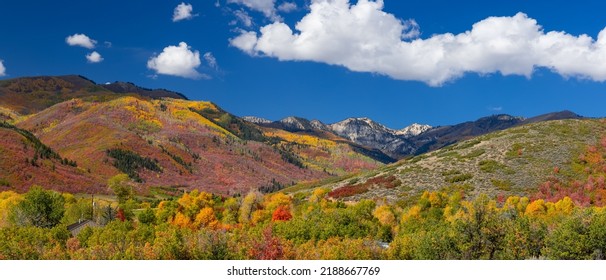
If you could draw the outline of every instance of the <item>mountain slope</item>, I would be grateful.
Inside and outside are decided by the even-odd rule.
[[[214,110],[214,105],[204,102],[144,100],[132,97],[124,97],[102,103],[93,103],[74,100],[58,104],[33,116],[18,124],[39,136],[42,141],[66,156],[79,159],[79,164],[106,179],[116,174],[128,170],[117,170],[115,166],[119,158],[110,156],[109,150],[116,150],[123,154],[130,152],[139,157],[156,161],[161,170],[138,169],[137,175],[147,186],[183,186],[190,189],[196,188],[221,193],[245,191],[249,189],[271,184],[273,180],[282,184],[289,184],[293,181],[322,177],[322,172],[304,169],[283,161],[282,156],[271,147],[254,141],[246,142],[192,110]]]
[[[181,94],[165,90],[152,90],[139,87],[129,83],[124,83],[118,82],[106,85],[99,85],[92,81],[82,76],[72,75],[66,76],[51,76],[29,77],[19,78],[0,81],[0,106],[13,110],[21,114],[29,114],[38,112],[47,108],[55,104],[75,98],[84,98],[90,101],[103,101],[118,98],[127,95],[135,94],[151,98],[169,97],[183,99],[187,99]]]
[[[576,119],[582,119],[583,117],[569,111],[549,113],[526,119],[520,117],[516,117],[504,114],[495,115],[481,118],[477,120],[449,126],[436,127],[409,139],[414,143],[415,147],[414,155],[418,155],[444,147],[461,141],[492,132],[502,130],[521,125],[547,121],[553,120]]]
[[[107,84],[99,85],[102,87],[112,92],[117,93],[128,94],[135,93],[142,96],[150,97],[156,99],[165,97],[179,99],[183,99],[187,100],[186,96],[180,93],[163,89],[149,89],[140,87],[132,83],[128,82],[124,82],[116,81],[117,82]]]
[[[503,114],[501,115],[495,115],[481,118],[477,120],[449,126],[436,127],[412,138],[409,140],[414,143],[415,148],[413,154],[418,155],[426,152],[435,150],[473,137],[508,128],[521,124],[524,120],[523,118]]]
[[[269,129],[276,129],[305,136],[317,137],[323,139],[328,139],[349,145],[349,149],[353,150],[356,153],[362,154],[382,163],[391,163],[396,161],[395,157],[389,155],[379,148],[378,145],[365,145],[364,142],[357,139],[353,139],[346,134],[339,134],[338,131],[333,130],[332,125],[327,125],[317,120],[310,121],[303,118],[291,116],[274,122],[262,118],[254,117],[244,117],[243,119],[250,122]],[[371,134],[374,132],[369,132],[367,133]],[[377,126],[383,126],[378,124],[377,124]]]
[[[364,154],[358,152],[340,138],[330,139],[295,134],[279,130],[267,131],[232,115],[209,102],[198,102],[176,99],[153,100],[141,97],[127,96],[103,102],[91,102],[75,99],[61,103],[17,121],[16,125],[32,132],[46,144],[66,157],[77,160],[78,166],[97,176],[95,184],[104,184],[108,178],[121,172],[129,174],[138,184],[139,191],[144,192],[151,186],[176,186],[188,189],[199,189],[217,193],[231,194],[247,192],[251,189],[275,190],[297,182],[328,177],[335,174],[372,169],[383,165]]]
[[[526,119],[521,123],[525,124],[534,123],[538,122],[554,120],[575,119],[583,119],[584,117],[570,111],[559,111],[561,112],[557,112],[549,113],[533,117]]]
[[[606,132],[606,122],[602,120],[558,120],[530,124],[492,133],[461,142],[457,144],[393,164],[379,169],[325,185],[332,190],[331,197],[342,199],[378,198],[396,201],[404,201],[417,196],[426,190],[457,189],[464,190],[466,194],[474,196],[483,193],[493,196],[504,195],[531,195],[536,192],[540,184],[551,178],[570,179],[583,174],[574,162],[587,145],[595,145]],[[296,187],[290,190],[301,190]]]
[[[15,190],[21,192],[25,191],[34,184],[62,191],[67,191],[91,193],[104,193],[107,189],[103,184],[99,184],[95,175],[82,168],[77,167],[77,163],[71,159],[63,158],[53,150],[42,143],[39,139],[29,132],[15,127],[7,123],[0,121],[0,190]]]

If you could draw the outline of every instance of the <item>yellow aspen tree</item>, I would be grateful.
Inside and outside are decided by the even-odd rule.
[[[373,212],[373,216],[379,220],[379,221],[382,225],[393,226],[395,225],[396,218],[391,208],[387,205],[381,205],[376,208]]]
[[[213,208],[209,207],[205,207],[197,214],[193,225],[194,225],[195,228],[209,228],[213,229],[218,228],[219,224],[215,215]]]
[[[546,214],[547,210],[547,207],[544,200],[540,199],[534,201],[527,206],[525,211],[525,215],[534,216]]]
[[[172,222],[173,224],[182,228],[190,228],[192,227],[192,223],[191,219],[187,216],[180,212],[178,212],[175,216]]]

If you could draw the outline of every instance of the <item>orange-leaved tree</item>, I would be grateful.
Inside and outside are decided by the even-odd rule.
[[[288,206],[282,205],[280,206],[278,206],[272,215],[272,221],[287,221],[291,219],[292,219],[292,215]]]

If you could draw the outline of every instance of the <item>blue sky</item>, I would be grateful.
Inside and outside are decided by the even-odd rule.
[[[528,117],[544,113],[568,109],[586,116],[605,117],[602,104],[606,104],[606,38],[598,41],[598,34],[606,27],[605,6],[601,1],[490,1],[405,1],[287,0],[221,0],[159,1],[130,0],[121,1],[5,1],[0,21],[3,31],[0,41],[1,79],[26,76],[80,74],[98,82],[129,81],[148,88],[166,88],[184,93],[191,99],[212,101],[236,115],[254,115],[274,120],[293,115],[330,123],[350,117],[369,117],[397,130],[414,122],[436,125],[453,124],[499,113]],[[305,18],[306,26],[297,31],[294,26]],[[100,56],[91,58],[94,63],[85,58],[95,51]],[[461,43],[471,39],[476,45]],[[71,37],[79,33],[87,37]],[[295,32],[285,35],[284,30]]]

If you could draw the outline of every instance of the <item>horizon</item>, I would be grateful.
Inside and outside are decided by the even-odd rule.
[[[6,10],[28,11],[27,15],[12,12],[0,19],[0,24],[8,26],[0,50],[0,80],[36,76],[53,76],[77,73],[100,84],[116,81],[130,82],[144,88],[165,89],[181,93],[193,100],[211,101],[234,115],[260,117],[274,121],[293,116],[333,123],[352,117],[367,117],[390,128],[400,129],[414,123],[442,126],[476,120],[486,116],[504,114],[528,118],[543,114],[568,110],[585,117],[604,117],[599,104],[606,102],[605,90],[606,70],[603,59],[606,21],[599,16],[606,4],[581,1],[573,5],[558,0],[547,8],[538,3],[496,3],[487,7],[468,1],[454,3],[438,0],[410,4],[397,1],[266,1],[268,6],[247,0],[215,1],[173,1],[151,5],[143,1],[122,2],[50,3],[38,0],[34,5],[18,2],[6,4]],[[405,54],[420,45],[410,57]],[[323,39],[321,30],[331,36]],[[328,26],[316,25],[329,20]],[[328,11],[336,12],[334,16],[327,16]],[[109,14],[115,19],[106,21]]]

